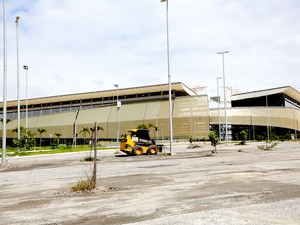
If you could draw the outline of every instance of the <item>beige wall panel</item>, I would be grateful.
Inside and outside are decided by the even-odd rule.
[[[147,103],[141,103],[137,104],[131,104],[123,105],[120,110],[119,113],[119,120],[122,121],[134,121],[136,120],[143,121],[147,108]],[[114,121],[116,121],[116,113],[114,118]]]
[[[162,119],[165,119],[169,120],[169,102],[167,101],[161,101],[160,104],[159,108],[158,117]],[[175,101],[173,101],[173,106],[174,108]]]
[[[186,117],[195,117],[200,116],[198,117],[204,116],[208,116],[209,114],[208,103],[207,96],[196,96],[194,97],[184,97],[175,99],[174,109],[173,113],[173,117],[181,117],[179,118]]]
[[[189,97],[184,97],[176,98],[173,102],[173,132],[174,137],[185,137],[192,136],[195,138],[202,138],[208,135],[209,127],[209,113],[207,96],[193,96]],[[160,129],[158,132],[159,137],[166,139],[169,135],[169,103],[167,99],[166,101],[148,102],[122,105],[119,111],[120,134],[123,134],[130,129],[136,128],[140,124],[147,124],[151,123],[158,126]],[[77,120],[77,132],[78,134],[83,127],[92,127],[96,120],[98,125],[104,128],[104,131],[100,131],[99,137],[108,138],[115,138],[117,129],[117,112],[115,106],[111,106],[107,107],[101,107],[99,108],[80,110]],[[62,133],[64,138],[72,138],[73,134],[73,125],[76,114],[76,112],[69,112],[65,113],[62,113],[44,116],[29,118],[29,129],[36,131],[37,128],[45,128],[47,131],[46,138],[51,133]],[[16,126],[16,121],[12,121],[9,128],[12,129]],[[152,137],[157,136],[152,128],[151,133]],[[80,133],[78,137],[83,137]]]
[[[209,118],[208,101],[207,96],[195,96],[193,97],[187,97],[179,98],[175,99],[174,109],[173,114],[173,121],[174,137],[182,138],[183,137],[188,138],[190,135],[194,138],[202,138],[207,136],[209,131]]]
[[[299,130],[300,126],[300,110],[295,109],[291,108],[275,107],[262,108],[264,107],[256,107],[251,108],[230,108],[227,110],[228,114],[228,124],[236,124],[255,125],[280,127]],[[211,121],[210,119],[211,124],[217,124],[218,122],[217,109],[215,109],[210,111]],[[221,124],[224,120],[224,112],[220,112],[220,116]]]
[[[168,108],[167,100],[166,102],[151,102],[147,103],[146,109],[144,117],[145,120],[151,120],[153,121],[162,117],[164,118],[168,115],[168,111],[163,111],[162,113],[161,108],[164,108],[164,106]],[[151,122],[154,124],[156,123]]]
[[[48,127],[57,126],[66,126],[74,123],[75,118],[76,114],[75,112],[66,112],[68,113],[64,113],[49,115],[45,116],[33,117],[28,119],[28,127],[31,128],[42,128],[46,126]]]
[[[100,123],[107,123],[107,122],[111,116],[112,117],[115,115],[116,107],[108,106],[110,107],[104,107],[92,109],[80,110],[79,113],[78,118],[77,120],[78,124],[94,124],[95,122]]]

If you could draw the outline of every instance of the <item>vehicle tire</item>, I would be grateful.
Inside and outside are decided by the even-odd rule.
[[[157,154],[157,149],[155,145],[150,145],[148,149],[148,153],[149,155],[153,155]]]
[[[128,144],[126,146],[126,154],[129,155],[127,156],[132,155],[133,151],[132,146]]]
[[[138,156],[143,155],[143,150],[142,146],[137,145],[133,148],[132,153],[134,156]]]

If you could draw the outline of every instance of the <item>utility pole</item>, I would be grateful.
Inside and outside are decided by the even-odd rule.
[[[3,0],[3,121],[2,126],[3,124],[2,133],[2,165],[5,165],[6,163],[6,131],[7,111],[7,43],[6,24],[6,0]]]
[[[19,153],[20,151],[20,85],[19,68],[19,43],[18,26],[20,17],[18,16],[16,16],[16,21],[15,19],[16,27],[16,40],[17,58],[17,138],[18,142],[17,147]]]
[[[223,78],[224,94],[224,106],[225,122],[225,135],[226,145],[228,145],[228,131],[227,114],[227,108],[226,91],[225,74],[225,67],[224,58],[224,54],[229,53],[229,51],[222,51],[224,52],[219,52],[216,54],[221,54],[222,56],[222,62],[223,74]]]
[[[97,170],[97,122],[95,122],[94,141],[94,161],[93,176],[92,175],[93,188],[97,187],[96,186]]]

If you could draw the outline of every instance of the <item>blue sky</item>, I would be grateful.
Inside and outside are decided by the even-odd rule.
[[[21,97],[25,98],[25,72],[22,68],[24,64],[29,66],[29,97],[37,97],[114,89],[113,84],[118,83],[120,88],[124,88],[154,84],[167,83],[166,32],[166,17],[165,4],[157,0],[30,0],[8,0],[7,6],[8,62],[8,99],[16,99],[16,30],[15,17],[20,15],[19,28],[19,46],[21,89]],[[227,50],[231,51],[225,57],[226,86],[231,86],[242,92],[289,85],[300,90],[299,74],[300,70],[300,2],[296,0],[180,0],[169,0],[170,64],[172,82],[182,82],[190,87],[207,86],[209,95],[216,95],[216,78],[222,75],[222,58],[217,52]]]

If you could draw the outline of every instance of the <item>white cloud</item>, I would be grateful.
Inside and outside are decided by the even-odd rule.
[[[20,65],[24,64],[29,65],[29,96],[33,97],[112,89],[115,82],[122,88],[167,82],[166,35],[166,23],[165,4],[157,0],[100,0],[31,0],[23,1],[13,0],[7,1],[8,19],[8,95],[10,99],[16,99],[16,65],[15,16],[21,16],[19,27],[20,55]],[[247,91],[286,85],[291,85],[300,91],[299,71],[300,67],[298,60],[300,56],[300,26],[298,18],[300,11],[300,3],[296,0],[263,0],[259,1],[245,0],[217,0],[203,1],[189,0],[183,1],[169,0],[170,56],[172,81],[180,81],[189,86],[210,86],[210,91],[215,92],[216,77],[222,75],[222,65],[221,56],[216,54],[218,51],[231,50],[225,57],[226,80],[227,85]],[[22,93],[25,93],[25,73],[20,66],[20,73],[22,77]]]

